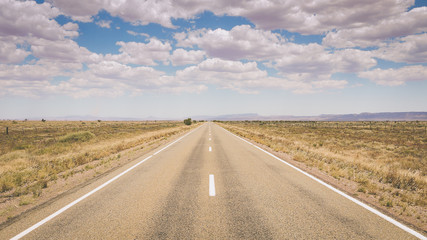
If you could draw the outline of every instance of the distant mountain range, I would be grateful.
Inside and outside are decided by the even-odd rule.
[[[303,116],[281,115],[262,116],[255,113],[236,114],[212,116],[208,115],[190,116],[193,120],[211,120],[232,121],[255,120],[265,120],[263,121],[274,120],[299,121],[413,121],[417,120],[422,121],[427,121],[427,112],[385,112],[381,113],[371,113],[349,114],[326,114],[315,116]],[[153,116],[141,118],[121,117],[100,117],[88,115],[83,116],[75,116],[53,117],[47,117],[44,119],[51,120],[88,121],[94,121],[98,120],[107,121],[148,121],[161,120],[181,120],[185,119],[169,118],[161,118]],[[29,118],[29,120],[40,120],[43,118]]]
[[[299,121],[413,121],[418,120],[423,121],[427,121],[427,112],[384,112],[382,113],[371,113],[349,114],[340,114],[336,115],[330,114],[325,114],[317,116],[300,116],[282,115],[262,116],[254,113],[242,114],[237,114],[214,116],[195,116],[191,119],[202,120],[212,120],[231,121],[254,120],[276,120]]]

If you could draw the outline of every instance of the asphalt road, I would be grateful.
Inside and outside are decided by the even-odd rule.
[[[27,214],[19,220],[0,230],[0,239],[8,239],[15,236],[121,173],[145,158],[152,156],[104,187],[70,207],[26,234],[22,239],[415,239],[415,237],[283,163],[239,139],[213,123],[206,123],[196,130],[153,156],[154,151],[98,180]]]

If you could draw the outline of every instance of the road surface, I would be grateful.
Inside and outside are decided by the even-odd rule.
[[[16,236],[25,239],[416,239],[416,237],[322,185],[310,178],[245,142],[213,123],[206,123],[181,139],[158,152],[154,151],[98,180],[93,182],[33,211],[11,224],[0,230],[0,239],[8,239]]]

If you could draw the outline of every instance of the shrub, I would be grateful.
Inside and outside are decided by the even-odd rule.
[[[191,125],[192,123],[192,122],[191,118],[188,118],[184,120],[184,124],[187,125]]]
[[[96,136],[92,133],[88,131],[80,131],[82,132],[77,132],[68,134],[64,136],[59,139],[60,142],[69,143],[80,142],[84,142],[88,141],[94,137]]]

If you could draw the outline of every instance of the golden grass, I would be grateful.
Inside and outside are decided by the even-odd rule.
[[[308,166],[316,168],[337,179],[344,179],[355,182],[358,186],[353,194],[366,194],[374,197],[379,205],[399,211],[401,215],[417,215],[417,226],[426,226],[427,220],[427,136],[426,128],[427,122],[299,122],[277,121],[244,121],[242,122],[222,122],[221,125],[232,132],[266,146],[275,151],[289,154],[295,160],[303,163]]]
[[[109,157],[114,154],[119,154],[115,157],[120,158],[121,151],[145,144],[151,144],[187,130],[192,127],[186,126],[180,122],[170,122],[166,121],[156,122],[97,122],[57,121],[0,121],[0,129],[5,130],[7,126],[9,134],[5,131],[0,133],[0,200],[21,197],[20,205],[26,205],[32,202],[32,198],[37,198],[42,193],[43,189],[48,187],[50,182],[61,178],[65,179],[75,171],[69,171],[84,165],[83,170],[88,170],[94,167],[88,163]],[[108,160],[102,162],[108,165]],[[31,199],[27,194],[32,194]]]

